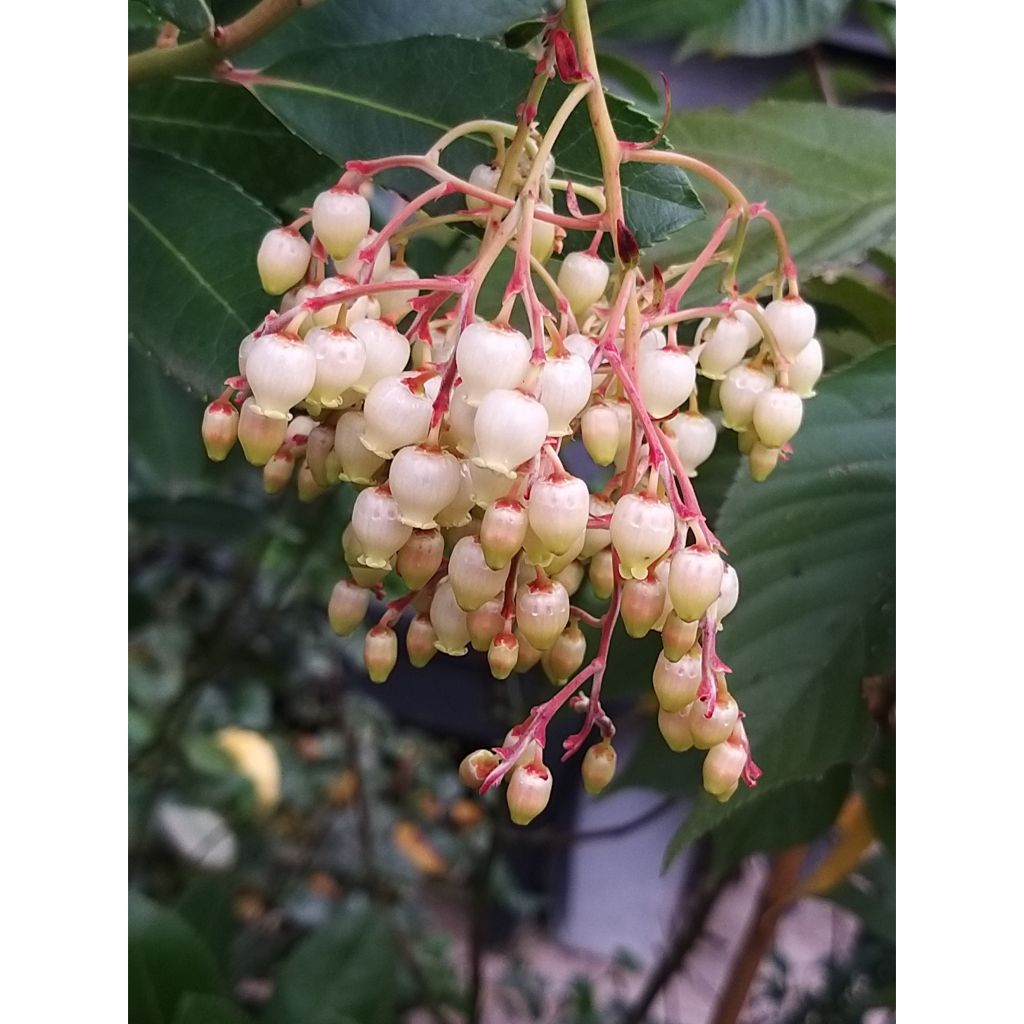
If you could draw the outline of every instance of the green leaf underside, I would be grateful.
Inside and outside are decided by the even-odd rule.
[[[449,127],[476,118],[511,120],[528,87],[532,65],[529,58],[483,42],[452,37],[421,37],[397,43],[315,50],[283,59],[265,70],[252,88],[261,102],[313,148],[343,165],[347,160],[426,151]],[[644,247],[702,216],[700,205],[685,175],[673,167],[632,165],[623,168],[623,188],[627,222]],[[580,183],[597,184],[601,181],[600,163],[586,109],[582,106],[574,112],[554,148],[560,174]],[[445,150],[444,166],[465,177],[475,165],[494,156],[489,139],[475,136],[461,139]],[[622,139],[640,141],[653,137],[656,127],[650,118],[615,97],[609,97],[609,108]],[[543,127],[569,90],[557,81],[547,87],[538,118]],[[404,192],[418,191],[427,181],[421,173],[390,173],[381,180]]]
[[[673,147],[712,164],[732,179],[752,202],[766,202],[782,223],[802,278],[861,262],[870,250],[891,241],[895,233],[895,115],[874,111],[833,108],[818,104],[765,102],[741,111],[709,110],[688,112],[672,117],[668,134]],[[740,264],[742,288],[776,265],[776,253],[770,229],[765,222],[753,222]],[[653,252],[652,258],[663,265],[678,259],[693,258],[697,240],[683,235]],[[716,221],[724,211],[724,203],[717,189],[694,177],[709,218]],[[708,297],[715,273],[706,274],[688,296],[698,302]]]
[[[222,380],[235,370],[239,341],[258,324],[274,301],[262,292],[255,268],[255,255],[263,235],[278,221],[236,186],[210,172],[167,155],[131,147],[129,161],[129,327],[142,350],[155,356],[164,368],[189,389],[207,397],[219,392]]]
[[[828,33],[840,20],[851,0],[745,0],[739,10],[729,19],[699,28],[688,36],[680,52],[683,57],[705,49],[717,54],[730,54],[746,56],[766,56],[790,52],[812,44]]]
[[[311,149],[287,129],[244,88],[209,80],[174,79],[137,84],[129,92],[129,138],[133,144],[172,155],[210,170],[234,182],[259,201],[281,208],[290,194],[315,185],[336,170],[333,163]]]
[[[855,762],[864,755],[872,729],[860,692],[863,676],[891,668],[893,603],[895,587],[895,356],[891,346],[822,380],[817,397],[806,403],[803,426],[794,440],[795,454],[761,485],[741,474],[729,492],[718,520],[718,532],[740,577],[741,598],[719,638],[719,652],[732,669],[731,684],[745,713],[755,758],[766,773],[756,789],[742,788],[726,805],[703,796],[670,845],[669,857],[697,837],[790,780],[818,777],[833,764]]]

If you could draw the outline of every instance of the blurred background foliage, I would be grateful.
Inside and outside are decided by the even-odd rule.
[[[354,494],[341,488],[308,505],[291,491],[270,499],[237,450],[223,466],[206,462],[198,432],[203,406],[234,366],[238,342],[268,310],[253,261],[261,236],[335,179],[343,159],[425,149],[444,126],[472,116],[511,116],[527,82],[542,0],[321,0],[232,57],[237,68],[269,69],[276,85],[243,89],[199,70],[135,80],[129,88],[130,186],[129,944],[131,1021],[141,1024],[389,1024],[417,1011],[434,1021],[480,1020],[480,953],[519,920],[545,921],[553,911],[555,869],[572,845],[578,766],[561,769],[551,810],[525,832],[508,826],[499,796],[480,800],[459,787],[455,768],[466,749],[495,743],[549,685],[533,673],[498,685],[474,657],[399,671],[383,689],[369,687],[360,667],[361,636],[340,640],[326,626],[325,599],[343,569],[339,540]],[[647,786],[686,811],[664,857],[697,849],[689,917],[665,953],[673,970],[686,958],[686,928],[751,855],[808,850],[782,904],[808,893],[828,897],[863,920],[852,954],[827,962],[825,984],[787,1004],[786,962],[772,955],[751,1020],[858,1021],[868,1007],[894,1005],[895,689],[894,660],[895,328],[894,3],[874,0],[608,0],[591,5],[607,87],[622,98],[612,109],[624,137],[647,138],[661,112],[661,88],[649,68],[662,66],[674,84],[668,143],[716,164],[783,220],[818,320],[829,370],[808,408],[793,460],[762,485],[751,483],[729,438],[723,438],[696,483],[706,510],[739,572],[744,594],[722,639],[765,779],[724,806],[699,793],[699,759],[668,752],[656,729],[648,685],[658,641],[617,638],[606,688],[636,742],[615,786]],[[611,966],[639,995],[602,1002],[588,977],[552,992],[532,966],[511,961],[492,1000],[510,1020],[648,1020],[658,970],[623,956]],[[671,173],[627,181],[630,222],[647,248],[645,265],[684,261],[699,249],[719,198]],[[174,37],[180,46],[247,12],[253,0],[129,0],[128,45],[134,54]],[[408,257],[424,276],[465,262],[466,237],[440,229],[415,240]],[[600,177],[584,122],[555,149],[561,171],[581,182]],[[744,262],[750,278],[772,265],[768,235],[752,234]],[[481,151],[470,142],[451,150],[456,169],[467,171]],[[450,906],[469,923],[447,929],[427,907]],[[624,868],[624,884],[640,886],[659,863]]]

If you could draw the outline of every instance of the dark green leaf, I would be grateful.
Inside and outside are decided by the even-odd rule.
[[[648,71],[638,64],[611,53],[602,51],[597,57],[599,71],[606,84],[618,85],[639,102],[650,104],[659,104],[662,99],[661,93]]]
[[[173,1020],[173,1024],[251,1024],[252,1018],[229,1000],[207,995],[189,994],[182,999],[177,1012]]]
[[[744,0],[742,7],[728,20],[698,29],[690,34],[680,52],[684,56],[705,50],[721,55],[765,56],[793,51],[810,45],[826,35],[841,19],[851,0]]]
[[[132,147],[129,165],[129,328],[141,347],[184,385],[207,397],[217,392],[223,379],[237,371],[237,349],[241,339],[261,321],[272,301],[261,291],[254,259],[263,234],[277,222],[264,208],[229,182],[205,170],[166,155]]]
[[[720,653],[733,670],[730,681],[744,710],[755,757],[766,773],[756,789],[741,789],[729,802],[703,801],[673,839],[668,855],[790,780],[816,778],[833,764],[855,762],[865,754],[872,727],[861,696],[862,677],[882,670],[879,662],[889,658],[895,555],[895,356],[891,347],[822,380],[817,398],[808,402],[792,459],[761,485],[742,475],[731,488],[719,517],[717,531],[740,575],[741,599],[720,637]]]
[[[155,43],[161,26],[161,22],[146,5],[136,0],[128,0],[128,52],[131,53],[152,47]]]
[[[744,0],[631,0],[605,0],[593,10],[591,19],[594,32],[613,41],[624,38],[651,39],[674,38],[686,31],[720,22],[735,12]]]
[[[895,121],[893,115],[875,111],[834,108],[819,104],[769,103],[758,103],[742,112],[713,110],[687,112],[673,118],[668,132],[674,147],[710,163],[734,180],[751,201],[765,201],[782,222],[796,262],[803,277],[859,263],[870,249],[891,240],[895,231]],[[751,228],[741,264],[741,281],[750,282],[776,264],[775,247],[766,224],[755,223]],[[679,240],[658,248],[654,258],[662,265],[691,257],[705,240],[681,236]],[[718,219],[725,207],[716,190],[700,181],[698,190],[711,218]],[[687,298],[700,299],[696,287]]]
[[[312,147],[340,164],[352,159],[425,152],[443,132],[469,118],[512,118],[529,82],[532,64],[528,58],[484,42],[450,37],[422,37],[402,42],[359,47],[318,49],[285,58],[268,69],[252,88],[260,101]],[[702,216],[700,205],[682,172],[667,166],[631,164],[624,166],[622,178],[627,222],[643,247]],[[601,181],[600,163],[586,109],[580,106],[571,117],[554,148],[560,174],[592,185]],[[461,139],[446,150],[445,165],[465,177],[476,163],[492,157],[490,141],[477,136]],[[612,96],[608,105],[622,139],[645,140],[657,129],[652,119]],[[567,93],[567,87],[555,81],[546,90],[539,114],[540,123],[546,123]],[[382,180],[408,192],[423,186],[427,180],[421,174],[389,173]],[[438,90],[437,68],[449,68],[443,92]]]
[[[337,173],[335,166],[291,133],[245,89],[210,80],[173,79],[141,83],[129,90],[129,136],[131,143],[172,155],[208,169],[238,184],[249,194],[267,204],[282,209],[287,198],[299,190],[308,189]],[[285,209],[291,215],[298,211]]]
[[[886,89],[891,91],[892,83],[884,87],[877,74],[856,66],[838,66],[830,65],[825,69],[838,102],[845,104],[850,104],[867,95]],[[778,83],[765,93],[762,98],[780,101],[818,102],[823,98],[821,90],[810,70],[802,69]]]
[[[516,23],[506,30],[503,37],[504,45],[509,49],[515,50],[527,45],[530,41],[537,37],[544,28],[544,22],[536,20]]]
[[[348,907],[303,941],[284,963],[278,976],[274,994],[262,1019],[267,1024],[337,1024],[348,1019],[354,1024],[390,1024],[396,1020],[394,989],[396,973],[396,953],[386,921],[380,912],[368,907]]]
[[[148,6],[165,20],[194,35],[200,35],[213,27],[214,19],[206,0],[145,0]]]
[[[197,495],[172,498],[153,496],[134,498],[129,504],[129,517],[139,522],[155,525],[171,534],[179,532],[205,539],[241,541],[263,529],[265,525],[263,510],[246,505],[236,500],[209,495]]]
[[[896,782],[895,733],[888,732],[879,734],[874,743],[865,764],[858,771],[858,786],[864,797],[869,817],[875,833],[891,853],[895,856],[896,834]]]
[[[209,949],[178,914],[134,891],[129,893],[129,1017],[133,1024],[171,1024],[180,999],[186,992],[220,994],[221,986],[215,963]]]
[[[184,891],[178,899],[176,909],[206,942],[221,968],[227,966],[231,939],[237,928],[232,905],[233,885],[231,879],[209,874],[200,874],[189,881]]]
[[[815,306],[819,323],[832,328],[852,328],[861,330],[877,344],[893,343],[896,338],[896,311],[895,296],[864,275],[848,274],[835,279],[810,279],[801,286],[801,294]]]

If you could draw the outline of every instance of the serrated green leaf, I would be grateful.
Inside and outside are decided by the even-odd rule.
[[[718,534],[739,574],[742,597],[719,638],[720,654],[734,671],[729,681],[744,711],[755,757],[765,774],[756,789],[742,788],[727,804],[703,798],[671,843],[668,856],[790,780],[816,778],[834,764],[856,762],[864,755],[873,728],[861,696],[862,677],[880,670],[879,662],[889,658],[895,571],[895,355],[889,347],[822,380],[817,397],[806,404],[803,426],[794,440],[795,455],[762,485],[740,476],[728,494],[718,520]]]
[[[212,171],[240,185],[250,196],[281,210],[288,196],[302,189],[309,189],[337,172],[333,164],[293,135],[245,89],[211,80],[172,79],[140,83],[129,90],[129,139],[135,145],[169,154]]]
[[[594,33],[614,41],[622,38],[651,39],[674,38],[686,31],[723,21],[736,11],[743,0],[632,0],[606,0],[595,5],[590,19]]]
[[[213,27],[214,23],[213,15],[206,0],[145,0],[147,6],[165,20],[194,35],[200,35]]]
[[[832,280],[810,279],[801,286],[802,296],[815,307],[819,322],[833,329],[859,329],[878,345],[896,341],[896,308],[895,297],[864,275],[848,274]]]
[[[744,0],[742,7],[727,20],[697,29],[689,35],[680,51],[681,57],[707,50],[719,55],[766,56],[790,52],[810,45],[826,35],[841,19],[851,0]]]
[[[741,111],[704,110],[675,115],[667,132],[674,147],[710,163],[735,181],[751,201],[764,201],[781,220],[802,278],[860,263],[870,250],[891,240],[895,232],[895,116],[877,111],[844,109],[815,104],[765,102]],[[751,227],[741,263],[741,283],[750,283],[776,264],[775,248],[767,225],[756,223]],[[691,258],[705,240],[685,236],[657,248],[652,256],[660,265]],[[718,219],[724,211],[724,202],[714,188],[695,178],[710,219]],[[687,295],[687,300],[703,301],[700,286]],[[710,284],[703,286],[703,298],[711,297]]]
[[[478,118],[511,119],[528,85],[532,64],[528,57],[483,42],[453,37],[419,37],[401,42],[355,47],[318,49],[288,57],[267,68],[251,88],[263,104],[316,150],[342,164],[351,159],[424,152],[448,129],[466,120]],[[628,164],[623,168],[622,179],[626,219],[641,246],[646,246],[700,217],[703,211],[684,173],[667,166]],[[601,181],[600,161],[586,110],[582,106],[573,113],[554,148],[560,174],[593,185]],[[474,165],[493,156],[488,139],[474,136],[461,139],[445,150],[445,166],[466,177]],[[651,119],[615,97],[609,97],[609,109],[621,138],[639,141],[652,137],[657,127]],[[567,86],[553,81],[546,90],[538,115],[544,125],[567,94]],[[404,191],[417,190],[427,182],[421,173],[389,172],[380,179]],[[441,82],[436,71],[441,66],[449,70]]]
[[[386,921],[380,912],[368,907],[358,908],[353,906],[338,913],[334,919],[318,929],[299,945],[281,967],[272,998],[262,1018],[264,1024],[337,1024],[342,1020],[351,1020],[353,1024],[392,1024],[396,1019],[395,999],[396,953]]]
[[[220,390],[221,382],[237,368],[237,347],[243,337],[258,324],[272,302],[260,289],[254,258],[263,234],[277,223],[273,216],[236,186],[210,172],[167,155],[132,147],[129,162],[129,328],[143,350],[155,356],[166,370],[187,387],[208,398]]]

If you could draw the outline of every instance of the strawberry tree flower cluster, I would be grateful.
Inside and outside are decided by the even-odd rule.
[[[583,0],[569,0],[565,13],[550,20],[532,82],[513,123],[471,121],[444,134],[428,152],[349,162],[336,185],[318,195],[302,217],[265,235],[256,257],[260,281],[278,305],[239,345],[238,373],[206,411],[201,431],[211,459],[223,460],[237,441],[272,494],[294,480],[303,501],[345,481],[359,490],[340,544],[348,571],[331,594],[327,616],[340,636],[361,627],[387,576],[398,577],[407,592],[390,602],[365,637],[365,666],[373,682],[385,683],[399,656],[396,626],[407,619],[406,645],[412,665],[479,651],[497,680],[539,665],[558,690],[494,747],[469,753],[460,767],[464,783],[483,792],[504,782],[512,821],[525,825],[545,809],[552,789],[546,728],[566,705],[581,724],[564,744],[563,760],[588,745],[581,769],[587,792],[599,793],[615,776],[614,725],[600,703],[613,632],[619,620],[630,638],[660,633],[662,649],[651,677],[661,734],[672,751],[701,749],[705,790],[722,801],[760,776],[718,646],[719,632],[739,598],[740,580],[702,514],[693,481],[725,431],[734,431],[755,480],[764,480],[787,455],[823,366],[813,307],[803,301],[781,224],[717,170],[685,154],[617,139],[604,100]],[[667,163],[706,178],[724,193],[728,210],[691,263],[641,272],[637,245],[626,220],[619,173],[624,162]],[[455,274],[422,278],[404,257],[409,238],[422,229],[453,221],[476,226],[479,243],[471,260]],[[605,174],[601,187],[582,187],[557,177],[558,137],[574,109],[586,103]],[[421,171],[426,185],[375,231],[368,200],[377,174],[396,168]],[[778,244],[778,270],[741,288],[739,270],[744,240],[753,221],[765,221]],[[494,139],[493,157],[462,178],[445,166],[446,147],[468,133]],[[507,249],[516,257],[495,315],[477,311],[481,288]],[[562,462],[570,444],[579,444],[610,477],[595,492]],[[720,302],[688,308],[685,297],[700,273],[716,263],[723,266]],[[537,105],[546,84],[557,75],[572,88],[548,124],[537,123]],[[604,610],[596,616],[574,602],[585,579]],[[438,199],[459,197],[458,212],[434,213]],[[717,410],[698,397],[699,378],[707,378]],[[568,233],[590,239],[585,247],[565,252]]]

